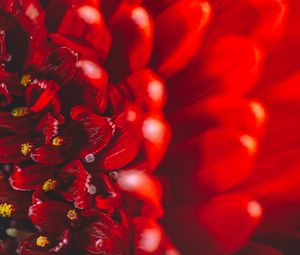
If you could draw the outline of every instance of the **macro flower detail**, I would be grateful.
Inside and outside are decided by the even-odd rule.
[[[159,44],[163,33],[158,30],[154,17],[156,4],[137,1],[103,1],[51,0],[47,1],[29,0],[5,0],[0,3],[0,159],[1,167],[0,190],[0,202],[1,238],[0,253],[13,255],[48,254],[158,254],[175,250],[159,221],[163,215],[161,182],[153,173],[164,155],[170,139],[170,129],[162,111],[166,100],[165,74],[159,68],[171,54],[177,58],[185,53],[175,53],[180,47],[175,44],[172,50],[155,63],[156,53],[166,46]],[[166,61],[168,76],[178,71],[184,64],[174,66]],[[201,16],[197,21],[199,30],[204,25]],[[185,4],[183,0],[180,5],[174,5],[172,13]],[[162,14],[160,24],[168,17]],[[191,58],[192,52],[185,58],[186,63]],[[183,47],[193,42],[184,40]],[[198,13],[202,15],[202,9],[197,7]],[[161,11],[168,6],[163,3]]]
[[[31,0],[1,0],[0,5],[0,255],[91,255],[95,254],[128,255],[293,255],[299,254],[299,121],[297,117],[299,109],[299,4],[295,0]]]

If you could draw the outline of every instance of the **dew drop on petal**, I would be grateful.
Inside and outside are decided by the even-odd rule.
[[[94,162],[95,158],[94,154],[89,154],[85,156],[84,160],[86,163],[90,163]]]
[[[87,190],[88,193],[92,195],[94,195],[97,191],[97,189],[95,185],[88,185]]]
[[[116,171],[110,171],[112,172],[108,172],[110,173],[108,174],[110,179],[114,181],[116,181],[118,179],[119,175],[120,174]]]

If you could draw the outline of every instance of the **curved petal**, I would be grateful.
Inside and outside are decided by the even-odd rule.
[[[44,255],[56,254],[59,255],[65,255],[69,254],[69,250],[70,246],[71,238],[69,230],[65,230],[60,236],[50,235],[47,233],[35,233],[24,239],[18,244],[18,254],[23,255],[37,255],[35,254]],[[41,246],[38,246],[37,243],[39,239],[44,241],[44,243],[41,243]]]
[[[207,1],[185,0],[179,0],[181,1],[176,1],[156,17],[155,18],[156,31],[155,46],[157,50],[158,64],[159,71],[164,77],[169,77],[178,71],[190,61],[198,48],[204,31],[211,15],[211,7]]]
[[[108,145],[112,137],[113,133],[113,129],[111,125],[108,120],[101,116],[93,113],[87,112],[83,112],[73,116],[73,120],[80,124],[83,129],[83,140],[81,145],[82,147],[79,154],[81,158],[85,158],[87,156],[91,154],[95,155]]]
[[[110,48],[111,40],[110,35],[106,28],[105,21],[101,14],[96,8],[89,5],[81,5],[81,6],[73,8],[68,9],[61,23],[58,28],[57,33],[66,37],[71,38],[73,41],[78,42],[86,47],[94,49],[101,59],[105,59],[107,55]]]
[[[122,2],[113,16],[110,21],[110,25],[112,30],[113,44],[111,52],[108,61],[108,70],[115,76],[114,79],[120,80],[131,71],[136,71],[146,66],[151,56],[154,32],[153,31],[153,22],[148,12],[140,5],[126,2]]]
[[[47,180],[53,177],[55,173],[55,169],[51,167],[36,164],[29,167],[27,167],[23,168],[17,165],[16,165],[13,173],[10,178],[10,183],[13,188],[17,190],[25,191],[29,190],[33,190],[39,187]]]
[[[67,216],[68,212],[73,209],[71,206],[65,203],[57,201],[47,201],[42,203],[31,206],[29,210],[29,216],[32,222],[37,226],[48,233],[59,234],[61,233],[70,226],[70,221]]]

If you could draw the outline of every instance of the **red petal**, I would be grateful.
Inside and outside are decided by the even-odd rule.
[[[126,81],[134,93],[136,100],[134,100],[144,108],[148,109],[151,111],[157,111],[161,110],[164,105],[166,98],[165,84],[161,78],[156,75],[153,71],[149,69],[145,69],[145,70],[135,73],[127,78]]]
[[[213,198],[207,202],[204,206],[197,208],[191,205],[181,205],[170,207],[168,213],[165,218],[168,229],[171,236],[174,241],[182,251],[187,252],[192,255],[205,254],[233,254],[245,245],[246,245],[260,221],[262,214],[262,210],[259,204],[246,194],[228,194]]]
[[[208,128],[221,126],[230,129],[236,130],[256,136],[260,134],[267,118],[267,114],[264,106],[258,100],[233,99],[232,97],[220,96],[215,97],[210,97],[206,100],[200,100],[194,103],[192,103],[172,114],[169,120],[173,127],[174,141],[184,141],[204,131]]]
[[[27,63],[27,68],[34,66],[35,70],[40,72],[47,77],[51,76],[50,77],[58,81],[60,85],[64,85],[71,81],[74,77],[76,73],[76,63],[78,60],[78,53],[73,50],[67,45],[62,44],[60,46],[59,42],[56,44],[42,44],[38,47],[36,49],[29,57]]]
[[[7,72],[3,64],[0,67],[0,79],[4,85],[5,85],[8,90],[10,94],[19,96],[22,95],[23,95],[24,89],[20,84],[20,82],[19,75],[16,73],[11,73]]]
[[[55,173],[55,169],[47,166],[34,164],[36,165],[24,168],[22,168],[19,166],[15,166],[14,172],[13,173],[10,178],[10,183],[13,188],[17,190],[21,190],[25,191],[29,190],[33,190],[39,187],[47,180],[53,177]]]
[[[95,155],[108,145],[112,137],[113,131],[112,127],[109,122],[109,121],[102,117],[93,113],[85,112],[74,116],[74,120],[78,122],[82,127],[84,131],[84,141],[82,145],[83,147],[80,151],[80,158],[84,158],[90,154]]]
[[[14,117],[11,112],[0,112],[0,128],[5,130],[14,132],[19,133],[25,133],[30,131],[33,130],[35,123],[34,119],[32,115],[28,115],[19,117]]]
[[[165,76],[170,76],[179,70],[190,61],[199,46],[200,40],[205,29],[211,14],[211,8],[208,2],[204,1],[188,0],[190,1],[183,0],[176,1],[163,12],[158,15],[155,19],[156,29],[157,29],[155,45],[157,47],[159,71]]]
[[[106,215],[99,212],[93,215],[88,210],[82,212],[82,216],[88,219],[87,217],[93,217],[94,221],[85,227],[79,232],[75,233],[75,238],[79,241],[75,244],[77,249],[84,250],[93,254],[103,253],[122,254],[128,254],[128,234],[121,224],[117,225]]]
[[[83,77],[82,77],[88,84],[94,88],[103,92],[106,92],[108,83],[108,76],[105,70],[101,67],[95,62],[88,60],[81,59],[76,63],[76,67],[82,71]]]
[[[48,106],[60,88],[56,82],[52,81],[45,81],[41,80],[43,81],[38,81],[37,84],[32,84],[32,86],[35,86],[36,85],[42,88],[42,92],[39,96],[37,100],[31,108],[30,108],[32,112],[39,112],[43,110],[44,108]]]
[[[69,227],[70,223],[67,215],[69,210],[73,209],[71,206],[65,203],[57,201],[47,201],[42,203],[31,206],[29,210],[29,216],[32,222],[43,230],[50,233],[57,234],[62,233],[65,229]]]
[[[144,0],[143,3],[150,11],[156,15],[163,11],[174,2],[176,1],[174,0],[164,0],[156,1],[148,0]]]
[[[30,136],[22,135],[14,135],[16,136],[11,136],[3,138],[0,139],[0,162],[3,163],[18,163],[30,159],[30,154],[29,152],[26,156],[21,153],[21,145],[26,143],[30,143],[32,142],[29,137]]]
[[[73,120],[78,118],[81,114],[92,113],[92,111],[90,109],[85,106],[81,105],[76,105],[78,106],[75,106],[71,109],[70,114],[71,119],[73,119]]]
[[[35,32],[39,29],[38,28],[44,24],[45,14],[43,9],[40,5],[37,0],[32,0],[29,2],[16,2],[12,0],[8,0],[1,4],[0,5],[8,13],[18,20],[18,21],[26,31],[27,32],[31,34]]]
[[[263,2],[256,0],[251,0],[249,1],[256,9],[259,14],[259,19],[256,24],[257,24],[254,34],[256,36],[261,40],[265,47],[269,45],[271,40],[271,42],[278,39],[281,35],[285,27],[288,15],[288,3],[284,0],[268,0]]]
[[[149,116],[144,120],[142,128],[143,135],[145,139],[144,145],[147,156],[147,159],[151,165],[151,169],[154,169],[159,163],[165,153],[170,140],[170,134],[171,132],[167,122],[162,118],[164,117],[152,115],[154,116]]]
[[[147,218],[139,217],[135,217],[134,220],[135,235],[134,240],[134,254],[142,255],[145,254],[163,254],[162,248],[162,244],[164,237],[164,235],[162,227],[153,220]],[[151,242],[148,241],[151,240]]]
[[[69,9],[65,15],[58,29],[57,33],[65,36],[79,42],[84,45],[91,48],[95,49],[98,54],[100,54],[101,58],[104,59],[108,53],[110,46],[111,41],[110,36],[105,25],[105,22],[100,12],[95,8],[91,6],[87,5],[83,5],[76,8]]]
[[[252,41],[242,37],[234,36],[224,36],[213,45],[211,52],[206,56],[207,60],[204,68],[205,74],[222,82],[223,90],[231,94],[243,94],[249,91],[257,81],[257,80],[261,73],[262,66],[264,62],[264,51],[260,48]]]
[[[93,206],[94,200],[94,196],[91,194],[87,192],[84,192],[81,194],[75,199],[74,204],[76,208],[80,209],[84,209],[91,208]]]
[[[163,210],[161,206],[161,189],[160,185],[156,179],[151,175],[141,171],[135,170],[130,170],[126,171],[121,171],[117,181],[119,187],[122,191],[127,193],[131,195],[140,200],[143,205],[142,212],[143,215],[153,218],[158,218],[162,216]]]
[[[113,43],[108,65],[110,70],[116,75],[116,69],[117,71],[117,78],[119,78],[131,71],[135,71],[144,67],[151,57],[153,40],[153,22],[148,12],[142,7],[137,4],[133,4],[124,2],[119,5],[118,9],[115,13],[110,22],[111,27],[112,27]]]
[[[142,136],[141,132],[138,128],[130,126],[130,124],[117,132],[119,132],[105,152],[102,154],[104,159],[103,163],[103,167],[107,170],[112,170],[120,168],[131,162],[137,155],[140,149],[142,142]]]
[[[199,220],[204,227],[211,234],[215,241],[219,250],[225,253],[230,253],[238,250],[248,241],[260,220],[262,215],[262,209],[258,203],[245,195],[230,194],[232,195],[225,195],[216,197],[207,203],[200,211]]]
[[[109,89],[109,97],[110,103],[115,113],[118,113],[123,110],[124,106],[126,102],[126,97],[122,89],[118,86],[116,86],[112,84],[110,84]]]
[[[69,254],[69,248],[71,240],[70,241],[71,238],[69,230],[65,230],[60,236],[56,236],[50,235],[47,233],[36,233],[29,236],[22,240],[18,245],[18,254],[23,255],[48,255],[52,254],[61,255],[65,255]],[[37,246],[36,241],[38,237],[43,236],[44,236],[48,238],[49,244],[44,247],[41,247]]]
[[[6,50],[5,33],[5,31],[4,30],[0,30],[0,61],[3,62],[7,61],[9,58],[9,56]]]
[[[0,85],[0,96],[1,94],[0,106],[5,106],[9,105],[12,101],[12,97],[8,90],[7,86],[3,83],[1,84]]]
[[[36,131],[41,132],[42,132],[45,138],[45,144],[49,145],[53,137],[57,135],[58,133],[58,127],[59,123],[50,113],[46,113],[39,122],[37,126],[36,127]]]
[[[85,191],[87,190],[88,186],[87,186],[91,177],[82,164],[79,160],[74,160],[63,167],[58,175],[58,178],[62,184],[62,189],[60,193],[65,199],[69,201],[73,201],[80,195]],[[63,185],[64,181],[68,181],[68,178],[74,179],[70,185],[68,182],[68,187],[64,187]]]
[[[45,145],[46,146],[39,147],[34,150],[31,154],[31,158],[35,161],[42,164],[51,165],[57,165],[62,163],[67,159],[68,155],[66,152],[66,150],[65,146],[61,146]]]

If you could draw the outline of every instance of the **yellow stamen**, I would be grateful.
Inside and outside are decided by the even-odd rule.
[[[44,247],[43,248],[49,244],[50,243],[47,237],[43,236],[39,236],[36,240],[36,245],[40,247]]]
[[[78,219],[78,216],[75,210],[69,210],[67,214],[68,219],[73,220],[71,221],[76,220]]]
[[[27,115],[31,112],[30,111],[28,107],[18,107],[14,109],[11,112],[11,113],[13,117],[22,117]]]
[[[42,189],[46,192],[54,190],[57,186],[57,181],[53,179],[48,179],[43,185]]]
[[[55,137],[52,141],[52,145],[55,146],[60,146],[64,145],[65,141],[64,137],[59,136]]]
[[[13,205],[11,204],[3,203],[5,204],[0,204],[0,216],[3,217],[11,217],[13,212]]]
[[[20,150],[23,155],[26,156],[32,151],[33,145],[30,143],[23,143],[25,144],[21,144],[21,148]]]
[[[27,87],[32,81],[32,76],[30,74],[26,74],[22,76],[21,80],[21,84],[25,87]]]

